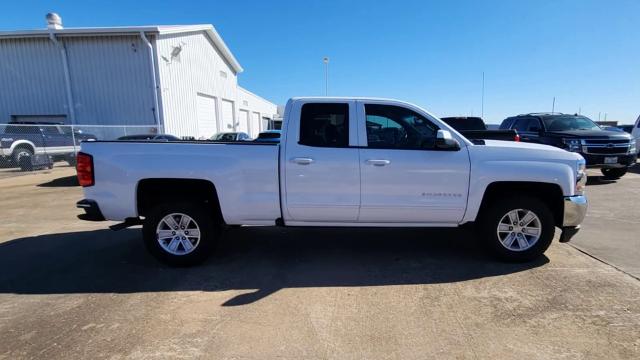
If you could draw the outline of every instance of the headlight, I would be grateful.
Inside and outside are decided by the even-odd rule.
[[[629,150],[629,154],[635,154],[637,151],[636,140],[634,139],[633,138],[630,142]]]
[[[563,143],[567,151],[576,152],[580,152],[582,143],[581,140],[577,139],[563,139]]]
[[[582,158],[578,160],[576,176],[576,195],[583,195],[585,191],[586,187],[587,180],[586,167],[586,161]]]

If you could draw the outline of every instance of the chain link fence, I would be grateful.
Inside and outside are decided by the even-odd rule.
[[[29,171],[53,167],[58,162],[64,162],[75,167],[75,155],[79,150],[81,141],[110,140],[117,140],[125,136],[144,135],[151,137],[161,133],[161,129],[153,125],[132,126],[128,125],[70,125],[23,123],[0,124],[0,169],[18,169],[22,171]]]

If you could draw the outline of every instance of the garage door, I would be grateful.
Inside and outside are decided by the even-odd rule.
[[[236,130],[236,131],[241,132],[249,133],[249,112],[245,110],[240,110],[239,113],[239,117],[238,124]]]
[[[250,135],[254,138],[258,136],[259,132],[263,130],[260,127],[260,114],[257,112],[253,112],[251,118],[250,129],[251,133]]]
[[[198,134],[197,138],[204,139],[210,139],[217,131],[217,125],[216,106],[215,99],[210,96],[202,94],[198,94],[197,99]]]
[[[271,130],[270,121],[270,119],[263,117],[262,120],[262,131],[269,130]]]
[[[223,100],[221,102],[221,111],[222,121],[221,132],[231,132],[235,130],[233,125],[234,121],[233,116],[233,101]]]

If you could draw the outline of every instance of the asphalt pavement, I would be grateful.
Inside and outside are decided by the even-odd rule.
[[[528,264],[503,264],[486,257],[478,248],[470,231],[410,229],[312,229],[247,227],[228,230],[219,245],[218,254],[199,267],[179,269],[162,266],[145,252],[138,228],[115,232],[105,229],[110,224],[78,221],[74,202],[83,197],[70,168],[57,167],[50,171],[0,180],[0,359],[32,358],[65,359],[75,358],[110,359],[218,358],[223,359],[357,359],[368,358],[405,359],[443,358],[550,359],[640,359],[640,281],[624,272],[631,272],[635,254],[630,248],[617,249],[611,238],[622,239],[616,244],[633,248],[631,214],[639,196],[637,189],[640,175],[632,174],[615,183],[588,186],[592,206],[586,224],[573,245],[554,242],[544,258]],[[588,245],[617,250],[595,254],[601,261],[574,248],[589,251]]]

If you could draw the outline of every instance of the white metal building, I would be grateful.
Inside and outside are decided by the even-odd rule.
[[[207,138],[218,132],[244,131],[255,137],[277,113],[276,105],[238,86],[237,76],[243,69],[212,25],[111,27],[107,28],[64,28],[51,20],[47,29],[0,32],[0,123],[36,118],[79,125],[156,125],[159,131],[181,136]]]

